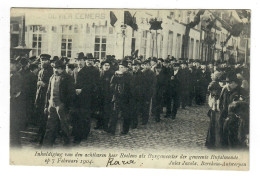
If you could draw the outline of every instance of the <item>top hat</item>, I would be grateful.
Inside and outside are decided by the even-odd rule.
[[[135,59],[135,61],[134,59],[132,65],[140,65],[142,63],[140,61]]]
[[[60,68],[64,69],[65,67],[65,65],[63,61],[61,60],[57,60],[56,62],[55,60],[54,67],[55,68]]]
[[[162,65],[161,64],[157,64],[155,68],[156,69],[162,69]]]
[[[161,58],[160,58],[157,60],[163,62],[165,61]]]
[[[30,61],[34,61],[38,58],[36,56],[32,56],[30,57],[29,58]]]
[[[207,62],[203,61],[202,60],[201,65],[206,65],[206,63]]]
[[[16,59],[12,58],[10,60],[11,65],[12,64],[17,64],[18,62]]]
[[[75,66],[76,65],[72,63],[68,63],[70,64],[67,64],[67,66],[69,69],[74,70]]]
[[[83,52],[79,52],[78,54],[77,52],[77,58],[75,59],[81,60],[79,59],[84,59],[84,53]]]
[[[106,59],[112,59],[112,56],[110,55],[106,55]]]
[[[38,68],[38,65],[33,63],[31,65],[30,63],[29,70],[32,71]]]
[[[227,73],[225,80],[222,81],[228,82],[232,82],[233,81],[238,82],[238,79],[236,73],[233,71],[231,71]]]
[[[87,53],[86,56],[87,60],[91,59],[95,59],[94,58],[92,53]]]
[[[105,60],[101,62],[101,66],[102,66],[106,63],[110,64],[111,66],[111,64],[110,60],[106,59],[108,60]]]
[[[19,62],[22,66],[24,66],[28,64],[28,60],[27,59],[23,57],[23,58],[20,59]]]
[[[189,59],[188,62],[190,63],[194,62],[194,59]]]
[[[123,65],[124,67],[128,67],[128,62],[126,60],[122,60],[119,64],[119,65]]]
[[[151,61],[157,62],[157,58],[156,57],[152,57],[154,58],[151,58]]]
[[[179,67],[181,65],[179,63],[175,63],[174,62],[173,67]]]
[[[195,59],[194,62],[198,63],[202,63],[201,62],[199,59]]]
[[[143,64],[148,64],[146,63],[150,64],[150,60],[145,60],[144,59]]]
[[[170,59],[165,59],[164,62],[166,63],[170,63]]]
[[[51,59],[50,60],[54,62],[60,59],[59,58],[58,56],[55,56]]]
[[[40,59],[50,60],[51,56],[52,55],[46,54],[41,54],[40,57]]]

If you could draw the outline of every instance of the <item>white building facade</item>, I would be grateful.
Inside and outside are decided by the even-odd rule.
[[[32,48],[29,56],[37,56],[43,53],[47,53],[53,56],[65,56],[69,58],[75,58],[79,52],[92,53],[94,57],[99,59],[104,58],[108,55],[115,55],[117,59],[121,59],[125,56],[130,56],[132,52],[138,50],[138,56],[142,55],[144,59],[151,57],[165,58],[169,57],[181,58],[182,54],[182,44],[185,33],[186,25],[194,20],[195,16],[199,10],[128,10],[136,19],[136,23],[139,29],[135,32],[130,26],[126,26],[126,29],[121,29],[124,24],[124,10],[114,9],[24,9],[20,9],[25,15],[25,40],[26,46]],[[195,59],[208,60],[207,56],[208,48],[206,51],[204,39],[205,33],[201,27],[200,23],[190,30],[189,37],[187,57],[191,59]],[[221,27],[216,29],[213,27],[211,31],[216,39],[216,43],[213,49],[214,53],[211,57],[215,60],[221,59],[222,48],[221,44],[228,36],[228,32],[225,28]],[[226,58],[231,54],[238,58],[238,53],[245,51],[245,43],[238,37],[232,37],[228,42],[227,46],[223,47],[223,51],[227,54]],[[162,30],[150,30],[149,20],[156,18],[162,22]],[[111,10],[115,15],[117,20],[113,27],[110,23],[110,14]],[[123,30],[125,30],[125,35],[123,35]]]

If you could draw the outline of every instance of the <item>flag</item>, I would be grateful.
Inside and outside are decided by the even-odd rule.
[[[131,26],[133,24],[133,20],[132,16],[129,11],[124,11],[124,24]]]
[[[114,25],[117,21],[117,17],[115,15],[111,10],[110,12],[110,23],[114,28]]]
[[[128,25],[134,29],[132,30],[136,30],[137,32],[138,27],[136,23],[136,19],[134,16],[133,18],[129,11],[124,11],[124,24]]]

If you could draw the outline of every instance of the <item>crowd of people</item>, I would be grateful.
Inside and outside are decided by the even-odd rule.
[[[75,60],[56,56],[52,57],[47,54],[42,54],[38,57],[18,57],[11,60],[11,76],[10,81],[11,87],[10,110],[10,145],[17,147],[21,147],[20,131],[24,129],[31,124],[38,126],[39,130],[35,140],[43,147],[53,147],[57,136],[61,136],[64,146],[77,145],[83,140],[88,138],[94,120],[96,124],[95,128],[115,136],[118,124],[122,121],[121,135],[127,135],[130,129],[134,129],[141,125],[145,125],[152,119],[159,123],[162,117],[166,118],[175,119],[178,109],[184,109],[193,105],[204,105],[208,101],[210,108],[208,114],[210,121],[206,142],[207,148],[222,148],[247,147],[249,136],[249,67],[245,64],[237,64],[227,61],[206,63],[198,59],[176,59],[172,56],[165,59],[152,57],[145,60],[141,57],[126,57],[120,61],[113,56],[108,56],[103,60],[96,59],[91,55],[80,52]],[[166,113],[163,112],[163,107],[166,107]]]

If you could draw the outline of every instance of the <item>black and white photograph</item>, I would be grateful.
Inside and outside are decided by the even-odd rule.
[[[236,170],[249,170],[250,126],[250,85],[251,9],[141,9],[41,8],[17,8],[10,8],[10,165],[79,166],[141,168],[158,168]]]

